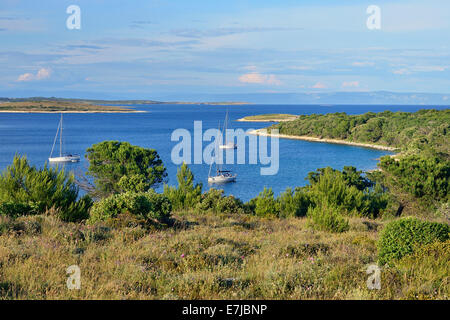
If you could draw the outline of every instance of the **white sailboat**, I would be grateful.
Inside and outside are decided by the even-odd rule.
[[[223,170],[221,164],[217,164],[217,152],[218,154],[217,143],[216,145],[215,154],[215,158],[213,162],[211,162],[208,177],[208,183],[213,184],[222,184],[236,181],[237,174],[233,174],[232,171],[228,170]],[[211,176],[211,174],[213,163],[215,163],[216,167],[216,174],[215,176]],[[220,125],[219,123],[219,127],[220,129]]]
[[[224,136],[224,144],[219,146],[220,149],[236,149],[237,147],[237,145],[233,142],[228,142],[227,144],[227,136],[226,134],[228,122],[228,110],[227,110],[224,124],[224,128],[223,132]]]
[[[54,141],[49,159],[49,162],[57,163],[74,162],[79,162],[80,160],[80,156],[78,155],[67,154],[63,154],[63,138],[62,140],[63,134],[63,116],[61,113],[61,116],[56,135]],[[58,157],[53,157],[53,153],[57,140],[59,134],[59,147],[60,151]]]

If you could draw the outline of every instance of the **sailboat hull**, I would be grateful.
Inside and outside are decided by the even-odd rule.
[[[75,155],[73,156],[65,156],[49,158],[49,162],[58,163],[76,162],[79,162],[80,160],[80,156]]]
[[[208,179],[208,183],[215,184],[222,184],[226,183],[235,182],[236,180],[236,175],[230,176],[225,176],[221,175],[219,176],[209,177]]]
[[[222,149],[237,149],[237,145],[233,143],[231,143],[224,145],[220,145],[219,148]]]

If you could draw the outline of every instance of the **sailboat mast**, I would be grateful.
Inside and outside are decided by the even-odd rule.
[[[228,111],[227,109],[226,114],[224,126],[224,145],[227,145],[227,135],[226,133],[227,129],[228,115]]]
[[[217,158],[219,157],[220,147],[219,149],[219,145],[217,142],[216,146],[216,150],[214,150],[215,154],[215,158],[214,162],[216,163],[216,175],[220,169],[221,170],[222,170],[221,163],[217,164]],[[219,133],[222,134],[220,131],[220,120],[219,123]]]
[[[62,143],[63,127],[63,115],[61,112],[60,127],[61,125],[60,138],[60,157],[62,157]]]

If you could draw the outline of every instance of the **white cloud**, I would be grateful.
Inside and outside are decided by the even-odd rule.
[[[243,75],[239,77],[239,81],[243,83],[259,84],[280,85],[281,85],[281,81],[274,75],[273,74],[269,75],[266,75],[255,72],[251,72],[253,73],[248,73]]]
[[[51,70],[47,68],[41,68],[37,73],[36,75],[30,73],[26,73],[19,76],[17,80],[19,82],[25,82],[43,80],[49,78],[51,74]]]
[[[21,82],[32,81],[34,79],[34,75],[30,73],[26,73],[21,75],[20,75],[17,80],[17,81]]]
[[[359,87],[360,84],[359,81],[350,81],[346,82],[343,82],[342,85],[343,88],[352,87]]]
[[[316,89],[324,89],[328,87],[324,84],[325,83],[320,82],[318,82],[311,87],[311,88]]]
[[[39,80],[46,79],[50,77],[51,71],[50,69],[42,68],[38,71],[38,72],[36,76],[36,79]]]

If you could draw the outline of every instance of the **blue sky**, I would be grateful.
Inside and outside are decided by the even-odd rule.
[[[359,1],[354,0],[324,1],[229,0],[225,1],[103,0],[0,0],[0,95],[17,96],[35,95],[76,97],[168,99],[207,93],[217,94],[248,93],[296,93],[350,91],[378,91],[450,93],[450,1]],[[81,30],[66,29],[67,7],[76,4],[81,8]],[[378,5],[381,10],[381,30],[369,30],[366,25],[367,16],[366,10],[369,5]]]

